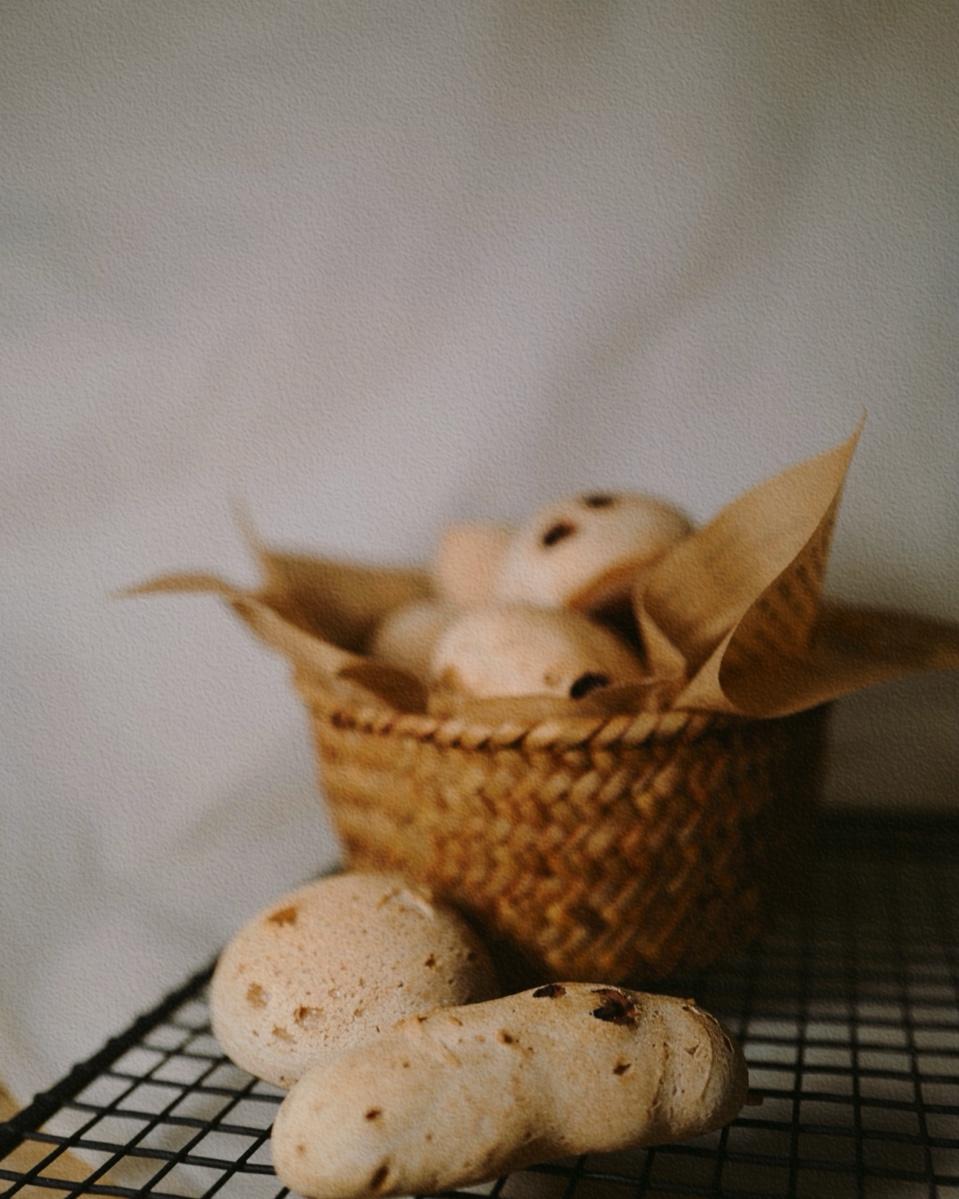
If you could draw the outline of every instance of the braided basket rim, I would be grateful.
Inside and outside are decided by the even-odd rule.
[[[493,724],[456,717],[404,712],[386,705],[352,703],[320,677],[297,674],[294,681],[301,696],[315,718],[340,728],[381,736],[431,742],[439,746],[473,749],[503,749],[520,745],[531,751],[562,750],[588,746],[598,749],[637,746],[648,742],[694,741],[716,730],[758,722],[721,713],[691,710],[627,713],[611,715],[556,717],[530,721],[517,720]]]

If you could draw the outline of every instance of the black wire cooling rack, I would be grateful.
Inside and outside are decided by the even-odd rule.
[[[589,1157],[527,1169],[470,1192],[516,1199],[620,1199],[673,1195],[829,1199],[959,1199],[959,819],[909,821],[836,815],[821,822],[803,910],[734,963],[680,986],[721,1017],[745,1045],[752,1087],[763,1096],[728,1129],[686,1144],[624,1154]],[[249,1077],[226,1061],[210,1034],[204,991],[209,969],[201,971],[5,1125],[0,1125],[0,1183],[10,1183],[5,1195],[46,1199],[53,1195],[282,1197],[287,1194],[270,1170],[268,1131],[282,1092]],[[27,1150],[35,1164],[28,1168],[10,1165]]]

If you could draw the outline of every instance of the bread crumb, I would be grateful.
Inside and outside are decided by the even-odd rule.
[[[298,910],[295,905],[291,905],[271,913],[266,919],[268,922],[280,926],[292,925],[296,923],[298,914]]]
[[[266,991],[259,983],[253,982],[248,987],[246,993],[246,999],[249,1004],[256,1008],[261,1008],[265,1006],[268,998]]]

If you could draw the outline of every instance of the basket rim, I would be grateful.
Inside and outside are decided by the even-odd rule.
[[[384,704],[351,702],[321,677],[299,674],[294,679],[299,694],[317,721],[342,729],[466,749],[507,748],[521,744],[528,750],[570,749],[588,744],[597,749],[656,742],[697,740],[715,729],[758,722],[717,712],[674,709],[661,712],[643,712],[608,715],[555,717],[529,721],[518,720],[494,724],[451,716],[404,712]]]

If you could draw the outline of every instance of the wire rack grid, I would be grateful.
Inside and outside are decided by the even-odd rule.
[[[959,819],[912,820],[836,815],[821,823],[802,910],[736,961],[678,986],[722,1018],[744,1044],[753,1088],[763,1096],[727,1129],[687,1144],[544,1164],[466,1191],[512,1199],[651,1199],[655,1196],[723,1196],[728,1199],[959,1199]],[[282,1092],[241,1072],[223,1057],[210,1033],[204,990],[210,968],[200,972],[0,1129],[0,1186],[19,1199],[88,1195],[281,1199],[286,1194],[270,1168],[268,1132]]]

